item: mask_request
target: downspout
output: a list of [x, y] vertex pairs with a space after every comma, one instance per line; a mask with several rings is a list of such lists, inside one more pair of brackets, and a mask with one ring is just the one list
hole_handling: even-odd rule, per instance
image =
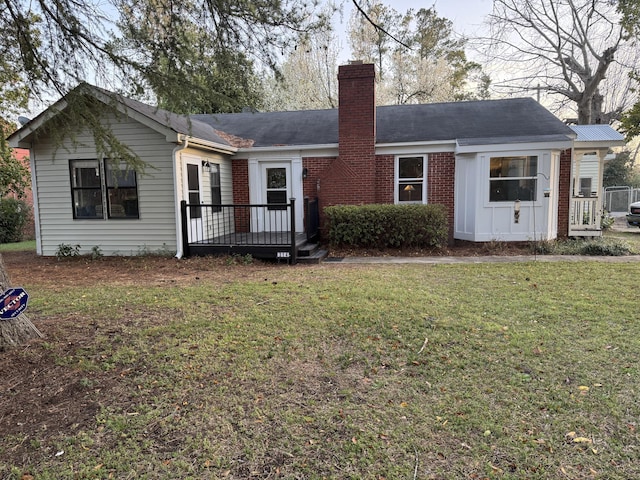
[[174, 190], [174, 199], [175, 203], [174, 208], [175, 212], [176, 246], [176, 258], [182, 258], [184, 250], [182, 240], [180, 212], [180, 204], [182, 192], [182, 186], [178, 184], [178, 173], [181, 165], [179, 161], [181, 158], [181, 151], [185, 150], [188, 146], [188, 138], [186, 135], [178, 134], [178, 145], [173, 150], [173, 168]]

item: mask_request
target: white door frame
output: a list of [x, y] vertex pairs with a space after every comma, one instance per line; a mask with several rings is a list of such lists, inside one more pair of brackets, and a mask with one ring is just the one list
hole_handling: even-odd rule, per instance
[[[304, 232], [303, 216], [304, 206], [302, 179], [302, 161], [301, 157], [273, 157], [269, 158], [251, 158], [248, 162], [249, 184], [249, 200], [251, 204], [267, 204], [266, 197], [264, 171], [271, 166], [276, 168], [285, 164], [290, 166], [290, 193], [291, 197], [296, 199], [295, 206], [295, 212], [296, 232], [300, 233]], [[266, 226], [262, 222], [252, 221], [251, 230], [257, 232]], [[288, 197], [287, 204], [290, 201]]]
[[[202, 203], [203, 188], [202, 179], [202, 160], [198, 157], [187, 155], [183, 155], [183, 197], [189, 205], [190, 201], [190, 193], [195, 193], [195, 190], [190, 190], [188, 180], [188, 166], [191, 165], [197, 166], [197, 170], [198, 178], [198, 203]], [[192, 218], [191, 217], [189, 208], [187, 212], [189, 220], [188, 241], [193, 242], [202, 241], [204, 238], [204, 233], [202, 217]]]

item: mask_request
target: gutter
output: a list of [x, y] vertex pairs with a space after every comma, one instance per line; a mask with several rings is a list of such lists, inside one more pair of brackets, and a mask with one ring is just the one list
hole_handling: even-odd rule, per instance
[[223, 145], [218, 143], [205, 140], [196, 137], [188, 136], [182, 134], [178, 134], [178, 136], [183, 135], [184, 140], [193, 146], [201, 147], [207, 150], [228, 155], [237, 153], [239, 149], [235, 147]]
[[182, 241], [182, 237], [180, 216], [181, 186], [178, 185], [178, 174], [181, 163], [181, 152], [189, 147], [189, 140], [188, 136], [179, 133], [177, 136], [178, 145], [173, 150], [172, 156], [173, 160], [174, 199], [176, 238], [176, 253], [175, 258], [181, 259], [184, 253], [184, 247]]

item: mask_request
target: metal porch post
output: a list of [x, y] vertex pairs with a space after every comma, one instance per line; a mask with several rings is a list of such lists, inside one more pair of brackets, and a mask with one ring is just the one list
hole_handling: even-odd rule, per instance
[[183, 247], [183, 253], [185, 257], [190, 257], [190, 252], [188, 234], [187, 204], [186, 200], [182, 200], [180, 203], [182, 239]]
[[291, 206], [290, 215], [291, 241], [291, 245], [290, 262], [293, 265], [297, 263], [297, 256], [296, 235], [295, 212], [295, 198], [290, 198], [290, 208]]

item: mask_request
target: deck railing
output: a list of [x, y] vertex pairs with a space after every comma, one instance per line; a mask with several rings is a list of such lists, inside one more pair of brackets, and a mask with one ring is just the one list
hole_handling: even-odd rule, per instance
[[282, 254], [292, 263], [296, 263], [296, 244], [295, 199], [291, 198], [289, 203], [251, 204], [229, 204], [225, 205], [201, 204], [189, 204], [185, 201], [181, 201], [181, 221], [184, 256], [189, 256], [191, 246], [234, 247], [288, 247], [287, 255]]
[[601, 212], [599, 206], [599, 197], [576, 197], [571, 199], [570, 224], [570, 231], [599, 231], [601, 224]]

